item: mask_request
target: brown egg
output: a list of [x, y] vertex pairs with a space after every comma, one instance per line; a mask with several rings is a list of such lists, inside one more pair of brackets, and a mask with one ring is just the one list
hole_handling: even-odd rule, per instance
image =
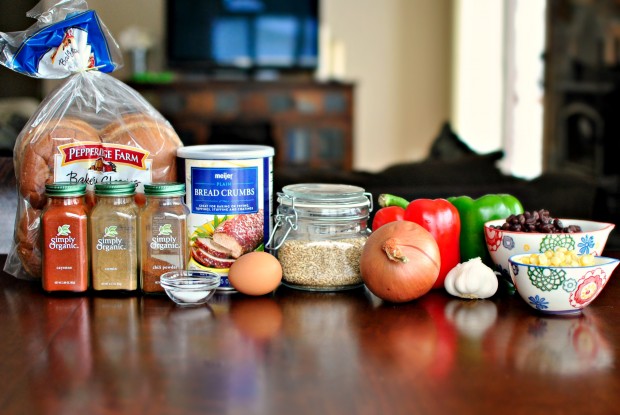
[[278, 260], [272, 255], [266, 252], [257, 251], [245, 254], [238, 258], [230, 267], [228, 275], [229, 282], [235, 289], [243, 294], [257, 296], [264, 295], [271, 292], [277, 288], [281, 281], [282, 277], [282, 269]]

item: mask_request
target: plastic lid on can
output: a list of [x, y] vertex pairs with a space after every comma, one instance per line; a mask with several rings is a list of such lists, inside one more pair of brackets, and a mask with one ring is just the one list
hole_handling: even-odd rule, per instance
[[177, 156], [181, 158], [192, 159], [210, 159], [223, 160], [246, 159], [258, 158], [274, 156], [275, 150], [273, 147], [264, 145], [254, 145], [228, 144], [214, 145], [198, 145], [181, 147], [177, 149]]
[[134, 182], [122, 181], [114, 181], [116, 182], [103, 183], [99, 183], [95, 184], [95, 195], [104, 196], [127, 196], [134, 195], [136, 186]]
[[185, 183], [169, 182], [165, 182], [163, 183], [158, 183], [144, 184], [144, 191], [145, 195], [150, 196], [181, 196], [185, 195]]
[[56, 182], [56, 183], [45, 184], [45, 192], [47, 196], [66, 197], [79, 196], [83, 196], [86, 191], [86, 183], [64, 182]]

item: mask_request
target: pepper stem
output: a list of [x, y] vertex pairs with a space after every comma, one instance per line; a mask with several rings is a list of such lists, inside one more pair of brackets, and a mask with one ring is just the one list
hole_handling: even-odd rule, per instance
[[409, 262], [409, 259], [404, 255], [400, 249], [397, 238], [389, 238], [382, 244], [382, 249], [386, 254], [389, 260], [394, 261], [405, 263]]
[[401, 208], [406, 209], [409, 203], [406, 199], [395, 195], [389, 194], [380, 194], [378, 198], [378, 202], [381, 207], [396, 206], [403, 207]]

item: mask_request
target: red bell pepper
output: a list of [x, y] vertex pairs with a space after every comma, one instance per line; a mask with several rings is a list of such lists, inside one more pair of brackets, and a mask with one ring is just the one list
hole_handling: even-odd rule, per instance
[[441, 263], [439, 275], [432, 288], [443, 288], [446, 275], [452, 269], [460, 262], [460, 230], [461, 226], [459, 213], [455, 206], [444, 199], [416, 199], [409, 203], [405, 211], [404, 219], [419, 224], [431, 233], [434, 237], [438, 245], [440, 253]]
[[380, 209], [376, 212], [373, 218], [372, 225], [372, 230], [375, 231], [380, 227], [390, 222], [404, 220], [405, 209], [399, 206], [388, 206]]

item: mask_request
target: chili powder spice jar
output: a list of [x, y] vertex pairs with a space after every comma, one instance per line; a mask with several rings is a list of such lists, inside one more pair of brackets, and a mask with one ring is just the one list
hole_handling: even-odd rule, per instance
[[292, 288], [315, 291], [337, 291], [357, 288], [363, 285], [359, 264], [362, 251], [371, 230], [367, 226], [369, 215], [372, 210], [372, 196], [361, 187], [342, 184], [309, 183], [288, 185], [283, 188], [277, 199], [279, 205], [276, 213], [274, 229], [266, 247], [275, 251], [283, 271], [282, 283]]
[[138, 208], [135, 202], [135, 183], [126, 181], [116, 181], [118, 182], [101, 183], [95, 184], [95, 193], [96, 203], [91, 213], [90, 218], [91, 257], [92, 279], [92, 288], [96, 291], [106, 291], [110, 290], [132, 292], [138, 290], [138, 254], [137, 250], [138, 228]]
[[85, 203], [86, 184], [61, 182], [45, 185], [47, 199], [47, 203], [42, 213], [41, 219], [42, 239], [42, 281], [43, 289], [48, 292], [86, 292], [89, 284], [88, 253], [88, 208]]
[[140, 255], [140, 284], [143, 293], [164, 293], [164, 289], [158, 284], [161, 275], [167, 272], [186, 268], [189, 258], [188, 244], [187, 221], [189, 210], [183, 201], [185, 193], [185, 183], [157, 183], [144, 185], [146, 203], [140, 211], [139, 221]]

